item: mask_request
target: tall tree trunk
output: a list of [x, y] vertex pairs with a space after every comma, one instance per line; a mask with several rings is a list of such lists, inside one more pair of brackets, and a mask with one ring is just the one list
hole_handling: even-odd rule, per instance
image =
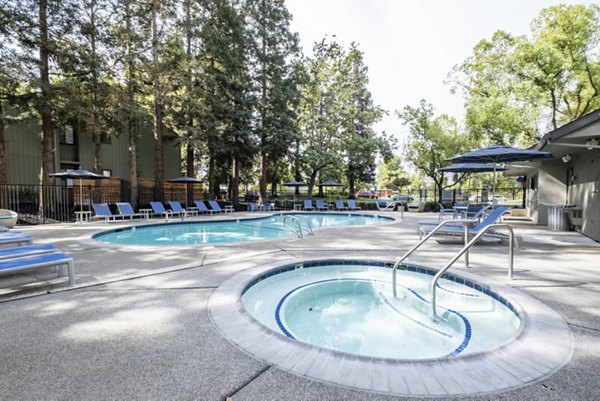
[[47, 17], [47, 0], [40, 0], [39, 5], [39, 33], [40, 31], [39, 65], [41, 89], [41, 101], [39, 107], [42, 125], [42, 146], [41, 179], [42, 185], [51, 185], [53, 181], [49, 174], [54, 172], [54, 138], [51, 103], [50, 102], [51, 96], [49, 76], [49, 39]]
[[277, 197], [278, 195], [278, 191], [277, 189], [279, 181], [279, 178], [274, 176], [272, 179], [271, 184], [271, 197]]
[[160, 0], [153, 0], [152, 15], [152, 24], [151, 28], [152, 34], [152, 59], [154, 110], [153, 120], [154, 124], [155, 150], [155, 168], [154, 175], [156, 191], [156, 195], [159, 201], [164, 201], [164, 155], [163, 138], [162, 115], [162, 100], [159, 69], [159, 49], [158, 26], [158, 12], [161, 4]]
[[134, 86], [135, 72], [135, 65], [133, 57], [133, 44], [132, 33], [133, 29], [131, 19], [130, 1], [125, 1], [126, 13], [126, 26], [128, 38], [127, 41], [128, 74], [127, 79], [128, 114], [128, 125], [127, 125], [129, 141], [128, 145], [129, 155], [129, 174], [131, 190], [131, 200], [134, 206], [139, 206], [139, 187], [137, 172], [137, 133], [135, 123], [135, 90]]
[[99, 81], [98, 72], [99, 67], [97, 57], [96, 30], [96, 23], [95, 19], [96, 13], [96, 1], [94, 0], [90, 6], [90, 18], [91, 32], [90, 36], [92, 55], [92, 80], [91, 84], [92, 95], [93, 131], [94, 153], [94, 169], [97, 174], [102, 174], [101, 136], [100, 118], [99, 113], [98, 82]]
[[[260, 155], [260, 168], [259, 191], [259, 201], [264, 204], [266, 202], [267, 184], [267, 154], [265, 150], [261, 150]], [[261, 140], [261, 149], [264, 145], [263, 144], [264, 136]]]
[[350, 199], [354, 199], [355, 197], [355, 181], [353, 173], [348, 176], [349, 192], [349, 197]]
[[[187, 80], [186, 84], [187, 88], [187, 96], [191, 97], [193, 87], [192, 76], [192, 41], [191, 18], [191, 1], [187, 0], [185, 3], [186, 19], [186, 50], [187, 72]], [[187, 121], [188, 119], [188, 126], [186, 150], [186, 175], [189, 177], [195, 177], [194, 162], [193, 129], [194, 119], [190, 111], [188, 111]], [[189, 106], [188, 110], [192, 110]]]
[[234, 155], [232, 158], [232, 169], [231, 192], [231, 200], [234, 206], [237, 206], [239, 203], [239, 164], [237, 159]]
[[215, 186], [216, 188], [215, 169], [215, 157], [212, 150], [209, 150], [209, 164], [208, 172], [209, 194], [209, 198], [212, 199], [216, 199], [216, 191]]
[[320, 170], [321, 169], [317, 170], [316, 170], [311, 173], [309, 182], [308, 187], [307, 197], [308, 199], [312, 199], [312, 195], [316, 180], [317, 175]]
[[3, 105], [0, 99], [0, 208], [8, 208], [8, 195], [6, 186], [8, 183], [7, 169], [6, 158], [5, 135], [4, 114]]
[[8, 184], [7, 168], [6, 159], [5, 134], [4, 114], [3, 105], [0, 99], [0, 185], [4, 185]]
[[[266, 113], [267, 90], [266, 64], [264, 59], [266, 56], [266, 40], [263, 35], [262, 40], [262, 53], [263, 59], [261, 63], [261, 104], [260, 106], [261, 122], [260, 126], [261, 130], [261, 137], [260, 168], [259, 191], [260, 203], [266, 203], [267, 181], [267, 171], [268, 155], [266, 150], [267, 142], [267, 132], [265, 131]], [[262, 33], [264, 34], [264, 26], [263, 25]], [[264, 18], [260, 21], [264, 23]], [[264, 8], [264, 2], [262, 4]]]

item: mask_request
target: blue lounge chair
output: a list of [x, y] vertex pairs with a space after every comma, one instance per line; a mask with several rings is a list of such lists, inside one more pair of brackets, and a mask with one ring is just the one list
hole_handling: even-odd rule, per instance
[[349, 211], [350, 210], [361, 210], [361, 207], [357, 206], [355, 202], [355, 200], [351, 199], [350, 198], [347, 202]]
[[173, 212], [165, 209], [163, 203], [154, 201], [149, 203], [152, 209], [154, 215], [163, 216], [165, 217], [165, 221], [168, 221], [169, 219], [173, 214]]
[[32, 245], [22, 246], [10, 248], [0, 249], [0, 260], [8, 259], [18, 257], [30, 256], [38, 254], [48, 253], [58, 251], [55, 247], [51, 245], [43, 244], [45, 245]]
[[12, 274], [23, 271], [55, 266], [60, 268], [58, 272], [60, 276], [64, 276], [64, 265], [68, 267], [69, 286], [75, 285], [74, 268], [73, 259], [69, 256], [61, 252], [54, 252], [50, 253], [47, 253], [22, 257], [17, 257], [8, 259], [0, 260], [0, 274]]
[[233, 207], [227, 207], [221, 208], [217, 201], [214, 200], [210, 201], [209, 199], [209, 205], [213, 211], [213, 212], [222, 213], [234, 212]]
[[318, 199], [317, 201], [316, 199], [316, 209], [319, 210], [329, 210], [329, 209], [324, 203], [322, 199]]
[[[497, 207], [480, 223], [476, 226], [468, 229], [468, 234], [473, 236], [480, 232], [484, 228], [494, 223], [501, 218], [504, 213], [508, 211], [508, 208], [504, 207]], [[464, 235], [464, 229], [462, 226], [458, 226], [450, 225], [452, 226], [447, 226], [436, 232], [436, 234], [441, 235]], [[433, 225], [421, 225], [418, 230], [420, 238], [424, 235], [426, 235], [433, 230], [437, 226]]]
[[262, 206], [263, 210], [266, 211], [275, 211], [275, 205], [274, 203], [270, 203]]
[[123, 216], [123, 218], [128, 217], [132, 219], [135, 217], [145, 217], [145, 215], [141, 213], [136, 213], [133, 208], [131, 204], [128, 202], [118, 202], [116, 204], [119, 211], [119, 214]]
[[312, 203], [312, 200], [305, 200], [303, 206], [303, 210], [314, 210], [314, 207]]
[[33, 241], [31, 235], [26, 235], [19, 232], [10, 232], [8, 233], [0, 233], [0, 246], [23, 246], [32, 244]]
[[[477, 212], [470, 215], [467, 211], [466, 215], [469, 216], [466, 220], [470, 220], [474, 224], [478, 223], [481, 220], [485, 213], [487, 211], [492, 207], [490, 205], [483, 207], [479, 207]], [[436, 226], [442, 220], [434, 220], [430, 219], [428, 220], [422, 220], [418, 222], [418, 234], [420, 231], [420, 227], [425, 225], [428, 226]], [[458, 223], [454, 226], [463, 227], [462, 223]], [[446, 226], [449, 227], [454, 224], [451, 224]], [[461, 221], [460, 219], [456, 221]]]
[[92, 218], [97, 219], [103, 219], [107, 222], [111, 220], [116, 221], [116, 218], [119, 217], [124, 220], [124, 215], [116, 215], [111, 212], [109, 207], [107, 203], [101, 203], [99, 204], [91, 204], [95, 214]]
[[441, 221], [443, 220], [445, 215], [451, 215], [454, 217], [452, 218], [457, 218], [455, 209], [451, 209], [445, 208], [444, 207], [441, 203], [438, 203], [439, 211], [439, 216], [438, 220]]
[[263, 208], [259, 207], [256, 203], [249, 203], [248, 205], [248, 209], [246, 209], [250, 212], [253, 212], [261, 210]]
[[173, 213], [178, 215], [182, 217], [183, 218], [188, 216], [189, 215], [193, 215], [198, 214], [191, 211], [187, 210], [183, 208], [179, 201], [169, 201], [169, 206], [170, 206]]
[[345, 206], [343, 201], [341, 200], [335, 200], [335, 210], [348, 210], [348, 207]]
[[484, 206], [480, 205], [468, 205], [468, 207], [466, 211], [466, 218], [471, 219], [481, 219], [487, 211], [488, 212], [491, 208], [492, 210], [492, 205], [488, 205]]
[[204, 202], [202, 201], [195, 201], [194, 203], [196, 206], [198, 210], [198, 213], [210, 213], [212, 216], [213, 210], [207, 208]]

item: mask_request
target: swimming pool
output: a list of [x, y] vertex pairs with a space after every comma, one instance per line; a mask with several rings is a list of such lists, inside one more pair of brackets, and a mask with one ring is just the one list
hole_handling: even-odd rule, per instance
[[435, 272], [425, 269], [409, 268], [399, 271], [398, 286], [399, 295], [396, 299], [392, 294], [391, 271], [384, 263], [333, 264], [302, 264], [257, 278], [243, 293], [242, 302], [247, 311], [265, 326], [290, 338], [333, 350], [372, 357], [417, 360], [459, 356], [488, 351], [509, 342], [519, 331], [521, 320], [515, 306], [504, 298], [475, 283], [448, 274], [439, 282], [438, 301], [438, 320], [431, 320], [430, 284]]
[[[548, 377], [567, 364], [573, 354], [574, 344], [570, 329], [560, 315], [539, 301], [516, 289], [465, 271], [445, 275], [438, 290], [438, 311], [444, 322], [438, 327], [432, 324], [429, 292], [424, 286], [412, 284], [410, 275], [419, 275], [430, 284], [435, 270], [422, 266], [408, 265], [398, 282], [399, 298], [394, 300], [391, 289], [391, 267], [395, 261], [380, 258], [358, 259], [325, 258], [321, 259], [298, 259], [292, 262], [259, 264], [243, 270], [226, 280], [209, 297], [209, 312], [212, 322], [225, 338], [258, 360], [282, 370], [318, 381], [346, 387], [399, 396], [444, 397], [462, 397], [503, 392], [534, 383]], [[286, 273], [298, 273], [298, 281], [292, 280], [287, 288], [261, 295], [252, 293], [270, 280], [287, 282]], [[355, 326], [363, 319], [354, 313], [358, 310], [365, 317], [371, 317], [371, 306], [382, 308], [387, 317], [375, 317], [374, 327]], [[399, 321], [410, 331], [421, 324], [429, 326], [407, 342], [391, 324]], [[508, 328], [503, 318], [480, 322], [477, 315], [490, 312], [493, 316], [498, 308], [509, 321]], [[444, 344], [433, 351], [418, 344], [424, 335]], [[329, 339], [350, 343], [348, 351], [326, 344]], [[400, 341], [415, 350], [391, 356]], [[314, 344], [301, 336], [316, 334]], [[367, 302], [346, 298], [355, 296], [366, 297]], [[418, 305], [410, 312], [403, 303]], [[331, 270], [329, 274], [319, 277], [318, 271]], [[349, 329], [344, 337], [341, 333], [344, 326]], [[368, 336], [379, 333], [383, 335], [378, 338]], [[313, 313], [307, 320], [301, 316]], [[494, 331], [505, 331], [500, 337]], [[321, 287], [333, 282], [333, 287]], [[252, 309], [262, 312], [252, 315]]]
[[380, 224], [394, 221], [393, 218], [374, 215], [370, 215], [335, 213], [302, 213], [300, 214], [280, 214], [258, 218], [215, 221], [168, 223], [125, 227], [96, 234], [92, 238], [100, 241], [118, 244], [141, 245], [189, 245], [238, 242], [269, 239], [298, 235], [284, 224], [285, 216], [302, 216], [307, 218], [313, 228], [341, 227]]

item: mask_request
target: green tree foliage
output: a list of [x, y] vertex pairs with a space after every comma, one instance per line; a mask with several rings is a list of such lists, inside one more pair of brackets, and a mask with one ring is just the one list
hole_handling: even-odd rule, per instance
[[367, 87], [368, 79], [361, 52], [353, 44], [348, 52], [337, 43], [324, 40], [315, 44], [313, 51], [314, 56], [306, 61], [307, 82], [302, 86], [302, 97], [299, 107], [299, 122], [302, 134], [302, 138], [299, 149], [302, 151], [301, 162], [309, 179], [307, 192], [311, 195], [319, 173], [325, 169], [337, 168], [342, 170], [347, 179], [352, 196], [357, 181], [374, 182], [375, 162], [376, 155], [380, 152], [388, 153], [387, 142], [375, 134], [373, 126], [382, 116], [384, 110], [374, 105]]
[[285, 5], [283, 0], [247, 0], [244, 9], [247, 15], [251, 65], [255, 66], [251, 71], [255, 87], [257, 101], [255, 110], [256, 116], [255, 128], [260, 159], [259, 196], [265, 200], [269, 173], [277, 176], [276, 162], [290, 153], [291, 145], [296, 141], [298, 134], [295, 122], [297, 105], [299, 101], [298, 85], [300, 78], [300, 53], [297, 35], [291, 32], [289, 27], [291, 16]]
[[9, 45], [14, 49], [14, 57], [13, 61], [18, 67], [19, 79], [30, 93], [31, 107], [41, 120], [41, 132], [42, 146], [40, 180], [44, 184], [49, 185], [53, 182], [49, 174], [54, 172], [54, 111], [61, 99], [59, 95], [61, 90], [50, 77], [60, 75], [57, 62], [65, 55], [64, 51], [65, 47], [64, 39], [71, 30], [72, 26], [71, 22], [74, 16], [75, 5], [72, 1], [36, 0], [24, 0], [16, 2], [7, 0], [1, 0], [0, 5], [6, 24], [3, 28], [10, 39]]
[[112, 50], [113, 59], [112, 63], [113, 68], [109, 71], [114, 83], [113, 90], [114, 95], [113, 112], [116, 117], [114, 123], [117, 131], [126, 130], [128, 136], [129, 166], [129, 178], [131, 189], [131, 201], [137, 203], [138, 176], [137, 171], [137, 142], [141, 132], [140, 128], [148, 123], [148, 118], [143, 106], [143, 100], [145, 96], [143, 91], [144, 79], [142, 66], [143, 62], [143, 53], [146, 48], [143, 27], [147, 26], [145, 9], [139, 0], [121, 0], [115, 4], [112, 22], [109, 28], [113, 39]]
[[[214, 1], [204, 2], [207, 11], [206, 20], [201, 33], [203, 46], [199, 56], [203, 67], [202, 85], [205, 96], [206, 111], [203, 117], [203, 131], [208, 150], [209, 163], [208, 170], [209, 192], [211, 197], [216, 197], [218, 190], [218, 182], [230, 176], [233, 201], [236, 202], [240, 165], [249, 164], [255, 152], [251, 135], [252, 97], [251, 83], [247, 69], [246, 34], [243, 17], [236, 6], [228, 1]], [[220, 175], [217, 166], [230, 166], [222, 170]]]
[[580, 5], [568, 6], [561, 5], [544, 9], [533, 22], [531, 35], [515, 37], [503, 31], [496, 31], [490, 40], [481, 40], [474, 49], [473, 54], [462, 64], [454, 68], [449, 80], [453, 85], [453, 90], [461, 89], [466, 97], [466, 126], [473, 138], [490, 143], [529, 145], [540, 137], [540, 127], [548, 127], [552, 129], [581, 117], [600, 106], [600, 62], [598, 50], [598, 41], [600, 37], [600, 8], [596, 5], [584, 6]]
[[318, 173], [324, 168], [331, 165], [342, 165], [342, 160], [340, 154], [340, 132], [343, 120], [343, 103], [339, 101], [338, 94], [342, 93], [341, 89], [343, 85], [340, 72], [344, 57], [344, 50], [338, 43], [322, 41], [315, 44], [313, 49], [314, 57], [306, 60], [306, 71], [307, 81], [301, 88], [302, 96], [299, 106], [299, 113], [298, 120], [302, 135], [300, 147], [302, 153], [298, 155], [309, 179], [308, 194], [312, 195]]
[[433, 106], [422, 99], [418, 107], [405, 106], [402, 111], [396, 111], [397, 115], [410, 130], [410, 138], [404, 149], [405, 159], [413, 165], [427, 177], [431, 178], [435, 185], [438, 201], [442, 200], [442, 191], [452, 185], [444, 185], [444, 173], [436, 170], [449, 164], [445, 160], [469, 149], [469, 141], [464, 134], [460, 134], [455, 119], [444, 115], [435, 118]]
[[383, 153], [387, 158], [391, 153], [390, 139], [376, 135], [373, 127], [375, 123], [379, 121], [384, 113], [383, 109], [375, 105], [368, 87], [368, 70], [363, 61], [363, 53], [357, 48], [356, 44], [352, 44], [344, 61], [344, 68], [341, 70], [344, 84], [342, 98], [345, 103], [343, 110], [343, 121], [341, 129], [343, 139], [340, 143], [346, 166], [346, 177], [348, 181], [350, 197], [354, 197], [356, 184], [358, 181], [371, 183], [375, 181], [376, 165], [376, 156]]
[[388, 161], [381, 164], [378, 169], [377, 184], [380, 189], [390, 189], [402, 191], [407, 187], [411, 185], [410, 179], [402, 166], [400, 157], [396, 156], [392, 156]]
[[66, 105], [69, 115], [66, 119], [74, 120], [79, 119], [79, 123], [84, 131], [92, 136], [94, 147], [94, 169], [96, 173], [102, 173], [101, 134], [108, 135], [111, 118], [109, 103], [112, 87], [107, 79], [109, 72], [109, 48], [112, 44], [109, 27], [111, 22], [112, 14], [112, 6], [108, 0], [85, 0], [78, 3], [78, 7], [74, 11], [74, 28], [68, 44], [68, 57], [63, 58], [61, 69], [66, 75], [64, 81], [69, 89], [70, 95], [65, 100]]

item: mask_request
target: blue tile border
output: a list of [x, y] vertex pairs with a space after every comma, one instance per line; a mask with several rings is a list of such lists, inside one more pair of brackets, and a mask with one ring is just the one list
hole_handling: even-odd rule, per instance
[[[288, 264], [271, 269], [250, 281], [242, 290], [240, 297], [251, 287], [259, 282], [276, 275], [294, 270], [296, 265], [302, 264], [304, 268], [322, 267], [339, 265], [344, 266], [369, 266], [386, 268], [390, 269], [394, 262], [386, 262], [371, 260], [328, 259], [326, 260], [314, 260], [303, 262], [296, 262], [292, 264]], [[518, 309], [510, 301], [483, 285], [463, 278], [450, 273], [443, 273], [442, 278], [465, 286], [492, 298], [508, 308], [518, 319], [522, 318]], [[433, 276], [438, 273], [436, 270], [414, 265], [404, 265], [404, 269], [408, 271]], [[443, 288], [438, 284], [437, 288], [451, 293], [455, 293], [466, 296], [477, 296], [472, 294], [457, 292]]]

